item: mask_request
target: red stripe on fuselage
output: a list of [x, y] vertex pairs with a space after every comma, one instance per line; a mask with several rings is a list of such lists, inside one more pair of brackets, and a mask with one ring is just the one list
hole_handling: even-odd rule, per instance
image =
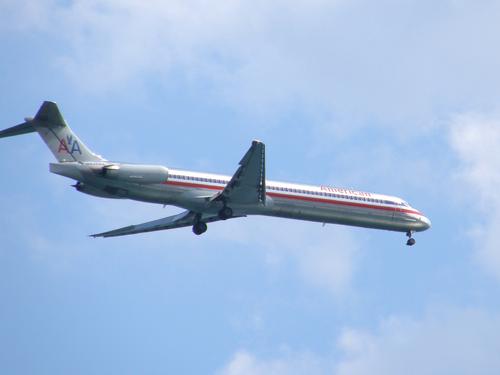
[[162, 184], [164, 184], [177, 186], [186, 187], [199, 188], [203, 189], [218, 190], [223, 190], [223, 187], [217, 186], [209, 185], [194, 183], [190, 183], [174, 181], [167, 181]]
[[[395, 207], [379, 206], [369, 204], [361, 203], [347, 201], [343, 201], [321, 198], [310, 197], [304, 196], [299, 196], [277, 193], [271, 192], [267, 192], [266, 195], [273, 197], [312, 202], [332, 204], [354, 207], [374, 209], [388, 211], [395, 211]], [[398, 212], [402, 212], [416, 214], [420, 214], [419, 212], [411, 210], [399, 209]]]
[[[424, 215], [418, 211], [408, 209], [374, 205], [370, 204], [353, 202], [349, 202], [330, 199], [313, 197], [292, 195], [272, 192], [266, 192], [266, 195], [272, 197], [311, 202], [323, 203], [341, 205], [345, 206], [365, 208], [389, 211], [393, 211], [412, 214]], [[217, 190], [221, 191], [225, 187], [218, 186], [176, 181], [167, 181], [163, 184], [183, 187], [187, 187], [204, 189]]]

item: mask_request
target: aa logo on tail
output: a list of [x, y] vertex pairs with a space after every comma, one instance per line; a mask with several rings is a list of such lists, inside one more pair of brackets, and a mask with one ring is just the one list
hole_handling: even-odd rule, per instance
[[59, 143], [58, 152], [58, 153], [65, 152], [72, 155], [76, 152], [80, 154], [81, 155], [82, 153], [80, 149], [80, 147], [77, 141], [73, 140], [73, 136], [69, 135], [65, 137], [67, 138], [66, 139], [62, 138]]

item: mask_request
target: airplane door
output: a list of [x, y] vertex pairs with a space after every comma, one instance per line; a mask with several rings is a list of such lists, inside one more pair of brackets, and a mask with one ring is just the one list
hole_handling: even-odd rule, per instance
[[400, 216], [397, 214], [402, 211], [401, 210], [398, 205], [397, 207], [396, 205], [396, 208], [395, 206], [392, 212], [392, 219], [395, 220], [396, 216]]

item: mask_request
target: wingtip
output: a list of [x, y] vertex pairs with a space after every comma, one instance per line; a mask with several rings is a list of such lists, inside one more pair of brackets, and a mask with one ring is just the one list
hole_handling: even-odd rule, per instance
[[88, 237], [93, 238], [102, 238], [106, 237], [107, 232], [104, 232], [100, 233], [92, 234], [88, 235]]

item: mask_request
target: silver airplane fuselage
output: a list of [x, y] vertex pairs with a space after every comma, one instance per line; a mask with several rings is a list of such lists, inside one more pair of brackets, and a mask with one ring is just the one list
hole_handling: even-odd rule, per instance
[[[431, 224], [429, 219], [422, 213], [397, 197], [323, 185], [316, 186], [266, 180], [266, 203], [262, 205], [236, 203], [231, 205], [235, 216], [262, 215], [326, 223], [339, 224], [403, 232], [418, 232], [428, 229]], [[121, 170], [132, 168], [130, 172], [114, 178], [109, 172], [104, 176], [99, 175], [103, 166], [110, 163], [54, 163], [50, 165], [51, 172], [71, 178], [80, 182], [75, 186], [79, 191], [92, 195], [110, 198], [120, 198], [180, 207], [192, 211], [217, 213], [222, 207], [224, 203], [216, 204], [210, 203], [210, 199], [215, 193], [222, 192], [231, 179], [231, 176], [172, 169], [161, 166], [113, 163]]]
[[45, 101], [33, 118], [26, 118], [24, 123], [0, 131], [0, 138], [15, 136], [28, 133], [37, 132], [59, 162], [50, 164], [50, 172], [76, 180], [75, 187], [78, 191], [99, 197], [128, 199], [181, 207], [187, 211], [175, 215], [145, 223], [129, 226], [93, 235], [93, 237], [111, 237], [192, 226], [194, 234], [200, 235], [206, 231], [208, 223], [251, 215], [262, 215], [405, 232], [409, 238], [407, 244], [415, 245], [412, 233], [428, 229], [431, 225], [430, 220], [403, 200], [397, 197], [323, 185], [319, 186], [305, 185], [267, 180], [265, 170], [265, 144], [255, 139], [240, 162], [237, 171], [231, 176], [195, 172], [169, 168], [163, 166], [119, 163], [109, 161], [91, 151], [70, 128], [64, 119], [56, 103]]

